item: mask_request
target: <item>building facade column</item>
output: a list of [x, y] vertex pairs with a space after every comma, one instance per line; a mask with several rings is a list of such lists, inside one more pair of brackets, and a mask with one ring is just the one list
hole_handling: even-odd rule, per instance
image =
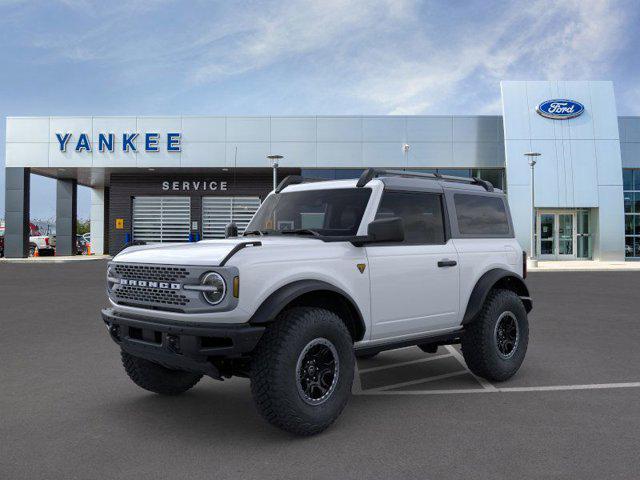
[[105, 188], [91, 188], [90, 231], [90, 237], [91, 253], [97, 255], [103, 255], [105, 251]]
[[71, 256], [77, 253], [76, 241], [77, 225], [77, 181], [74, 179], [57, 179], [57, 185], [56, 208], [56, 256]]
[[29, 246], [30, 198], [30, 168], [7, 167], [5, 170], [5, 245], [4, 255], [9, 258], [23, 258], [28, 257], [29, 251]]

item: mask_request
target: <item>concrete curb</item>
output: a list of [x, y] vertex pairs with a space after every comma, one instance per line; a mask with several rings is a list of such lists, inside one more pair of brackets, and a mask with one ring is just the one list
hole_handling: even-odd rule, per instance
[[77, 255], [79, 256], [51, 257], [39, 257], [35, 258], [31, 257], [27, 258], [0, 258], [0, 264], [4, 263], [11, 264], [45, 264], [68, 263], [73, 263], [86, 261], [107, 260], [113, 258], [108, 255]]

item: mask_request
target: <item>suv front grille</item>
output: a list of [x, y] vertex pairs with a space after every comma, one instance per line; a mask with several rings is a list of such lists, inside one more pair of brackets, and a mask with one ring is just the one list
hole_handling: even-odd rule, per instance
[[127, 302], [134, 303], [151, 303], [160, 306], [186, 306], [190, 300], [184, 295], [172, 290], [141, 287], [126, 285], [120, 285], [115, 293], [116, 299]]
[[188, 277], [189, 273], [187, 269], [182, 267], [138, 265], [122, 264], [117, 264], [115, 267], [115, 271], [118, 277], [133, 279], [139, 279], [152, 281], [175, 282], [182, 280]]
[[[192, 273], [197, 277], [198, 273], [192, 272], [190, 268], [180, 266], [160, 265], [130, 264], [114, 263], [111, 267], [111, 275], [115, 281], [109, 293], [117, 303], [133, 306], [148, 307], [169, 310], [182, 310], [189, 305], [191, 299], [187, 292], [181, 289], [163, 288], [157, 285], [158, 283], [171, 284], [198, 283], [191, 277]], [[157, 283], [153, 286], [135, 284], [137, 282]], [[134, 281], [134, 284], [119, 283], [122, 279]]]
[[214, 311], [231, 310], [237, 306], [237, 298], [227, 293], [219, 305], [211, 305], [199, 289], [187, 288], [193, 286], [200, 285], [204, 275], [211, 271], [218, 271], [223, 277], [228, 290], [232, 284], [234, 277], [239, 275], [237, 267], [218, 268], [205, 265], [168, 265], [158, 264], [128, 263], [113, 261], [107, 266], [107, 292], [111, 301], [118, 305], [153, 310], [181, 313], [204, 313]]

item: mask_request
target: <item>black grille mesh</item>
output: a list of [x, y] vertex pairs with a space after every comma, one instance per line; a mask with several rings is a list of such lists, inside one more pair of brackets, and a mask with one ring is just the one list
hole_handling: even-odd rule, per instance
[[115, 267], [116, 274], [120, 277], [131, 279], [156, 281], [171, 282], [175, 282], [187, 278], [189, 274], [188, 269], [181, 267], [137, 265], [118, 264]]
[[152, 303], [160, 305], [185, 306], [191, 301], [185, 296], [173, 290], [150, 288], [127, 285], [120, 285], [115, 293], [118, 300], [133, 302], [137, 303], [141, 302]]

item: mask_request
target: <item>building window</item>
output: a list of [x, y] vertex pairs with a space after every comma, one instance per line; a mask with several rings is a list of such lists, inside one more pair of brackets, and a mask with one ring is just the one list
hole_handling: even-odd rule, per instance
[[625, 226], [625, 257], [631, 259], [640, 259], [640, 169], [623, 169], [623, 175]]

